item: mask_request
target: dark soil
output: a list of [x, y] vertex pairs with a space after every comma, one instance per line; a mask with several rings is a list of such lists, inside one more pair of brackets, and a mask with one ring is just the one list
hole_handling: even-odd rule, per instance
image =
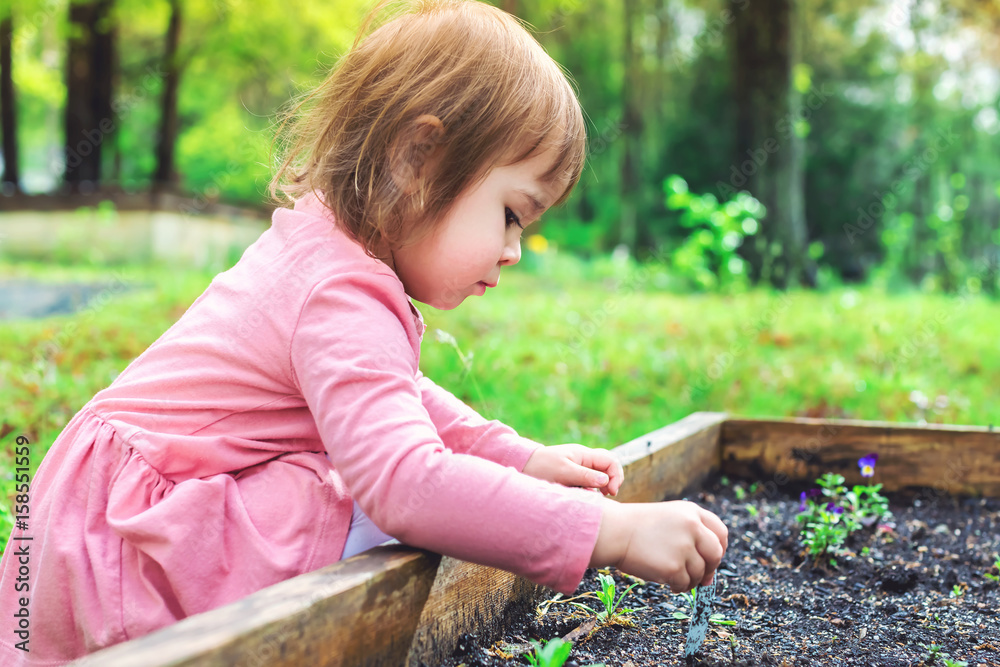
[[[748, 482], [718, 480], [690, 499], [717, 513], [729, 527], [729, 547], [718, 574], [714, 611], [736, 625], [711, 625], [707, 639], [692, 662], [682, 658], [688, 622], [672, 618], [674, 612], [690, 613], [687, 598], [653, 582], [635, 587], [622, 604], [640, 609], [632, 615], [633, 627], [617, 624], [600, 627], [588, 638], [576, 641], [567, 667], [604, 663], [610, 667], [671, 665], [800, 667], [814, 665], [904, 667], [949, 664], [944, 660], [966, 661], [970, 667], [1000, 667], [1000, 589], [986, 574], [999, 574], [992, 564], [1000, 551], [1000, 499], [889, 496], [893, 517], [883, 529], [873, 526], [853, 534], [847, 544], [852, 554], [813, 562], [798, 545], [798, 495], [769, 497]], [[483, 644], [474, 636], [465, 637], [446, 667], [481, 667], [527, 664], [525, 657], [503, 657], [525, 651], [527, 642], [565, 636], [588, 619], [586, 614], [568, 604], [554, 603], [541, 618], [516, 618], [501, 641]], [[576, 594], [599, 589], [595, 570], [589, 570]], [[613, 570], [620, 592], [635, 580]], [[598, 609], [600, 601], [586, 598], [579, 601]], [[931, 645], [941, 647], [933, 659]]]

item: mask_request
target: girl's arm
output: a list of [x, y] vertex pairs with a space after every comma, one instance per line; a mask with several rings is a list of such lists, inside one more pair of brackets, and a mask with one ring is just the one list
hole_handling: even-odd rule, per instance
[[454, 452], [475, 455], [518, 470], [537, 478], [570, 486], [594, 488], [608, 495], [616, 495], [624, 478], [621, 464], [606, 450], [589, 448], [575, 443], [547, 446], [518, 435], [512, 428], [496, 420], [486, 420], [469, 406], [418, 371], [418, 381], [423, 403], [444, 444]]
[[496, 420], [487, 420], [451, 393], [438, 385], [418, 371], [417, 377], [423, 405], [435, 426], [445, 446], [457, 453], [469, 454], [493, 461], [504, 466], [511, 466], [521, 472], [532, 453], [544, 445], [518, 435], [514, 429]]
[[577, 587], [592, 557], [601, 521], [600, 494], [574, 491], [524, 474], [490, 460], [456, 453], [445, 446], [423, 403], [417, 380], [417, 354], [419, 342], [410, 308], [395, 279], [381, 274], [343, 272], [322, 280], [305, 298], [291, 341], [290, 358], [293, 381], [304, 398], [330, 459], [359, 505], [379, 529], [405, 543], [469, 561], [502, 568], [569, 595]]

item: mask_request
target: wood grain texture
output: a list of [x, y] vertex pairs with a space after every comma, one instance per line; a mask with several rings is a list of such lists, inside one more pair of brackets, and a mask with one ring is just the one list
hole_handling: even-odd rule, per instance
[[616, 499], [622, 502], [651, 502], [680, 497], [692, 490], [698, 488], [709, 475], [719, 470], [721, 451], [719, 447], [721, 428], [727, 417], [726, 413], [697, 412], [677, 422], [617, 447], [613, 450], [625, 468], [625, 480]]
[[[508, 615], [532, 607], [552, 591], [509, 572], [443, 557], [434, 586], [420, 621], [408, 662], [409, 667], [417, 667], [421, 660], [432, 666], [451, 654], [461, 633], [475, 632], [482, 638], [498, 637]], [[626, 481], [619, 493], [618, 500], [624, 502], [649, 502], [682, 495], [684, 490], [699, 486], [707, 475], [719, 468], [718, 442], [721, 424], [726, 416], [720, 413], [695, 413], [680, 421], [618, 447], [612, 451], [624, 465]]]
[[[500, 634], [509, 615], [531, 607], [552, 591], [511, 573], [402, 546], [380, 547], [322, 569], [272, 586], [226, 607], [192, 617], [150, 635], [96, 653], [74, 664], [106, 667], [239, 665], [243, 667], [365, 665], [418, 666], [421, 661], [433, 665], [452, 653], [461, 633], [476, 632], [480, 637]], [[727, 416], [721, 413], [695, 413], [676, 423], [613, 449], [625, 469], [626, 480], [617, 499], [623, 502], [650, 502], [683, 495], [720, 467], [720, 428]]]
[[750, 478], [778, 486], [793, 482], [810, 483], [826, 471], [844, 475], [849, 485], [863, 482], [856, 461], [871, 452], [879, 455], [874, 482], [883, 484], [884, 490], [914, 492], [935, 498], [946, 494], [1000, 497], [1000, 433], [984, 427], [927, 425], [921, 426], [879, 422], [807, 419], [769, 420], [729, 419], [722, 425], [722, 473]]
[[230, 605], [185, 619], [154, 633], [90, 655], [72, 664], [99, 667], [233, 666], [248, 667], [296, 666], [376, 666], [397, 667], [404, 664], [420, 615], [429, 594], [440, 559], [438, 555], [406, 547], [378, 547], [351, 558], [271, 586]]
[[531, 609], [551, 591], [524, 578], [505, 571], [443, 556], [432, 589], [418, 624], [407, 662], [408, 667], [419, 667], [421, 662], [430, 665], [439, 664], [453, 653], [462, 633], [474, 633], [487, 640], [500, 637], [511, 616]]

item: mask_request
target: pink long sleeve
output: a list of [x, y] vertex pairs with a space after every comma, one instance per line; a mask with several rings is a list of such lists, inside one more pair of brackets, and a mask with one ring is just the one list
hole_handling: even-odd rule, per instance
[[445, 446], [457, 453], [471, 454], [521, 471], [532, 453], [543, 445], [518, 435], [512, 428], [496, 420], [487, 420], [466, 404], [418, 371], [418, 384], [423, 404]]
[[[49, 667], [242, 598], [262, 588], [342, 559], [355, 499], [380, 529], [409, 544], [515, 572], [566, 594], [577, 588], [595, 546], [601, 518], [600, 496], [533, 479], [519, 472], [538, 445], [500, 422], [487, 420], [418, 372], [423, 323], [395, 273], [347, 236], [315, 195], [274, 213], [273, 224], [229, 271], [219, 274], [181, 318], [79, 411], [53, 443], [32, 480], [30, 609], [31, 653], [16, 648], [14, 635], [0, 636], [0, 664]], [[25, 605], [14, 585], [21, 569], [13, 550], [26, 529], [16, 530], [0, 564], [0, 614], [9, 619]]]
[[422, 403], [415, 355], [404, 353], [412, 348], [414, 323], [405, 302], [386, 297], [393, 293], [392, 279], [374, 272], [336, 275], [317, 284], [305, 302], [293, 336], [291, 354], [293, 372], [331, 458], [357, 502], [379, 528], [403, 542], [474, 562], [505, 568], [568, 595], [576, 588], [587, 566], [600, 526], [601, 509], [560, 486], [531, 478], [499, 463], [447, 449]]

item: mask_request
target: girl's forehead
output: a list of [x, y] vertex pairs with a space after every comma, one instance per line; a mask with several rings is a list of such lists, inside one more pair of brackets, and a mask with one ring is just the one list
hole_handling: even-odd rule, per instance
[[520, 177], [530, 181], [533, 188], [536, 199], [542, 202], [550, 203], [568, 186], [569, 174], [558, 174], [555, 170], [559, 167], [559, 152], [554, 146], [542, 151], [538, 151], [514, 165]]

